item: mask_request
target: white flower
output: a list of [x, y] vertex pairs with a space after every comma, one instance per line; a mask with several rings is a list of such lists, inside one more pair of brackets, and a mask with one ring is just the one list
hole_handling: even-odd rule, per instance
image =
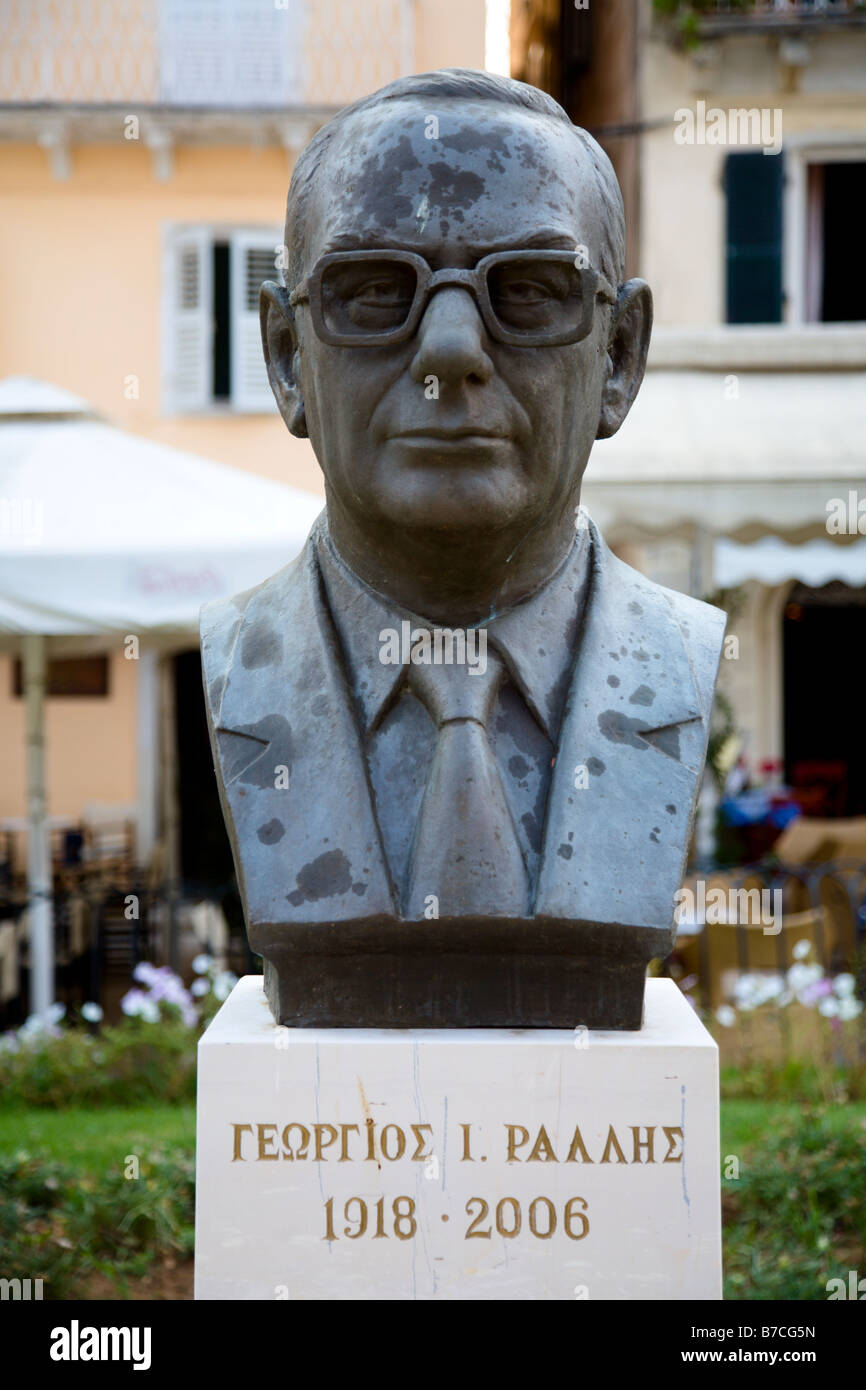
[[827, 996], [818, 1003], [818, 1011], [825, 1017], [830, 1018], [839, 1016], [840, 1012], [840, 1003], [834, 996]]
[[50, 1024], [57, 1024], [62, 1020], [66, 1013], [66, 1009], [65, 1005], [59, 1002], [55, 1002], [49, 1008], [47, 1012], [47, 1019]]
[[732, 1027], [736, 1022], [736, 1012], [733, 1007], [727, 1004], [721, 1004], [716, 1011], [716, 1020], [724, 1027]]
[[734, 990], [735, 1002], [740, 1009], [751, 1010], [771, 1002], [779, 1002], [784, 994], [785, 981], [778, 975], [768, 975], [755, 973], [742, 975], [737, 979]]
[[190, 992], [195, 997], [201, 997], [207, 994], [210, 990], [210, 983], [204, 979], [197, 979], [191, 983]]
[[838, 1003], [838, 1017], [843, 1021], [849, 1021], [858, 1016], [862, 1012], [864, 1007], [862, 1002], [856, 999], [849, 997], [843, 997]]
[[146, 997], [142, 1002], [139, 1011], [140, 1016], [148, 1023], [156, 1023], [160, 1021], [160, 1012], [158, 1004]]
[[852, 973], [841, 973], [833, 980], [834, 991], [839, 998], [847, 998], [852, 997], [856, 988], [856, 980]]
[[192, 962], [192, 968], [195, 973], [201, 975], [206, 974], [210, 971], [214, 964], [214, 958], [205, 953], [196, 956]]
[[789, 988], [799, 1000], [808, 987], [815, 984], [823, 978], [823, 969], [821, 965], [816, 963], [809, 964], [797, 963], [790, 967], [787, 973], [787, 983]]
[[143, 1006], [147, 1000], [143, 991], [136, 989], [132, 989], [125, 994], [121, 1000], [121, 1007], [123, 1012], [130, 1017], [141, 1016]]
[[802, 960], [809, 956], [811, 949], [811, 942], [805, 939], [796, 943], [793, 949], [793, 954], [796, 960]]
[[97, 1023], [101, 1021], [103, 1017], [103, 1010], [100, 1005], [94, 1002], [86, 1002], [82, 1005], [81, 1012], [82, 1016], [88, 1023]]
[[225, 1000], [231, 992], [237, 982], [237, 978], [232, 971], [223, 971], [216, 976], [213, 983], [213, 991], [216, 998], [221, 1002]]
[[160, 978], [158, 968], [148, 962], [140, 962], [135, 967], [132, 973], [134, 979], [148, 986], [152, 986], [155, 981]]

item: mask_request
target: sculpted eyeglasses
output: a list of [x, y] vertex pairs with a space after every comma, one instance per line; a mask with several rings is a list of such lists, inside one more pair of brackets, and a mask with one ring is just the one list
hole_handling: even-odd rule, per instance
[[406, 341], [414, 335], [432, 293], [447, 286], [457, 286], [472, 293], [490, 337], [504, 344], [523, 347], [564, 345], [578, 342], [591, 332], [596, 298], [615, 305], [617, 296], [609, 281], [592, 267], [578, 268], [572, 250], [518, 250], [493, 253], [480, 260], [474, 269], [445, 269], [434, 272], [422, 256], [407, 251], [349, 251], [324, 255], [288, 298], [292, 306], [308, 300], [315, 332], [330, 345], [384, 347]]

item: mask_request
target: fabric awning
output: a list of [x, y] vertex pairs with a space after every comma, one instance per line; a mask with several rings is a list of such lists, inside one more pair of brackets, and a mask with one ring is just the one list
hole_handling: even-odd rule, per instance
[[820, 587], [836, 579], [854, 587], [866, 585], [866, 539], [850, 545], [838, 545], [829, 540], [812, 540], [800, 545], [788, 544], [776, 537], [765, 537], [752, 544], [741, 544], [722, 538], [715, 542], [714, 559], [715, 581], [720, 588], [733, 588], [749, 580], [756, 580], [769, 586], [797, 580], [811, 587]]
[[286, 564], [298, 553], [323, 502], [315, 495], [124, 432], [95, 417], [85, 402], [44, 383], [12, 378], [0, 383], [0, 464], [3, 514], [0, 529], [0, 635], [31, 633], [59, 636], [74, 634], [198, 632], [198, 611], [204, 602], [249, 588]]
[[796, 541], [825, 536], [829, 502], [866, 483], [866, 370], [737, 370], [721, 367], [717, 370], [687, 370], [664, 367], [648, 371], [631, 413], [617, 436], [594, 444], [581, 498], [608, 538], [639, 538], [650, 533], [687, 534], [696, 524], [743, 543], [774, 534]]

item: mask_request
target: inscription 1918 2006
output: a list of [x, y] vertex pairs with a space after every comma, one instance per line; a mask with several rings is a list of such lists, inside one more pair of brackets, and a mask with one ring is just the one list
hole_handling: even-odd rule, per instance
[[[356, 1123], [300, 1122], [231, 1122], [231, 1163], [278, 1161], [374, 1165], [378, 1171], [400, 1161], [425, 1164], [424, 1175], [436, 1181], [445, 1165], [445, 1142], [438, 1143], [430, 1123], [388, 1124], [380, 1126], [370, 1117]], [[637, 1165], [682, 1163], [684, 1131], [680, 1125], [609, 1125], [582, 1130], [579, 1123], [560, 1131], [552, 1126], [529, 1127], [515, 1122], [503, 1122], [487, 1143], [481, 1126], [464, 1121], [455, 1126], [459, 1136], [454, 1160], [460, 1163], [528, 1164]], [[474, 1194], [465, 1202], [465, 1239], [490, 1239], [494, 1231], [507, 1239], [518, 1236], [524, 1228], [535, 1238], [547, 1240], [558, 1232], [572, 1240], [581, 1240], [591, 1231], [588, 1204], [583, 1196], [572, 1196], [557, 1204], [546, 1196], [489, 1198]], [[407, 1193], [376, 1197], [369, 1194], [322, 1198], [324, 1239], [413, 1239], [418, 1229], [417, 1199]], [[448, 1213], [441, 1213], [442, 1222], [450, 1221]]]

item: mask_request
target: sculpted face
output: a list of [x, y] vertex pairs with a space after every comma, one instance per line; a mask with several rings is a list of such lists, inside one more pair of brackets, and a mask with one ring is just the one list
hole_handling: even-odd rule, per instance
[[[478, 530], [507, 528], [519, 518], [522, 529], [569, 507], [599, 426], [611, 310], [598, 300], [592, 331], [583, 341], [565, 346], [515, 347], [492, 340], [469, 291], [449, 285], [433, 293], [413, 339], [395, 346], [359, 348], [329, 345], [318, 338], [305, 307], [297, 309], [300, 387], [309, 433], [330, 490], [348, 510], [393, 526]], [[438, 138], [427, 138], [432, 124], [422, 102], [403, 100], [358, 114], [342, 129], [317, 175], [306, 224], [306, 272], [322, 255], [337, 250], [397, 248], [422, 254], [433, 269], [473, 266], [493, 250], [535, 247], [570, 250], [586, 246], [591, 266], [601, 269], [601, 211], [594, 175], [578, 141], [564, 123], [486, 102], [438, 102]]]

